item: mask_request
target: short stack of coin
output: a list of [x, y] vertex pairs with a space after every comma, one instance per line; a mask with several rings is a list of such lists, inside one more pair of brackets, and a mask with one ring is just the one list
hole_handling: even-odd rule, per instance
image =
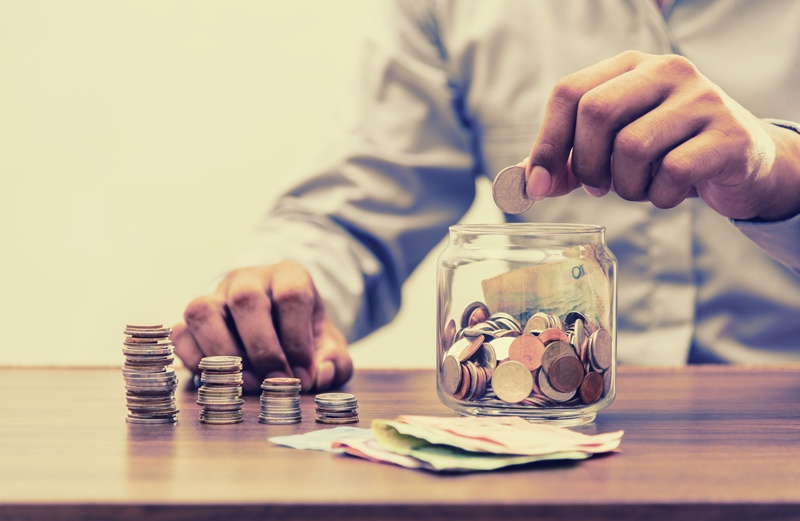
[[358, 404], [355, 396], [348, 393], [324, 393], [315, 396], [316, 412], [316, 422], [324, 424], [345, 424], [356, 423], [359, 421], [358, 412]]
[[171, 424], [177, 422], [178, 411], [174, 395], [178, 380], [174, 370], [168, 367], [174, 360], [172, 343], [169, 338], [171, 329], [160, 324], [127, 324], [124, 331], [125, 335], [122, 351], [125, 357], [123, 372], [126, 388], [126, 400], [128, 411], [126, 422], [140, 424]]
[[244, 403], [242, 397], [242, 358], [237, 356], [212, 356], [200, 359], [199, 367], [202, 371], [200, 380], [202, 384], [198, 391], [197, 404], [201, 406], [200, 417], [200, 423], [219, 425], [239, 423], [243, 421], [243, 414], [242, 410]]
[[283, 378], [267, 378], [262, 382], [261, 390], [259, 422], [266, 424], [299, 424], [302, 418], [300, 394], [302, 384], [298, 378]]

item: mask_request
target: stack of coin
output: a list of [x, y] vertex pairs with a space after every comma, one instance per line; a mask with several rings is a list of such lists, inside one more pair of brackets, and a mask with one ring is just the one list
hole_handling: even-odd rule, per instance
[[460, 330], [451, 319], [443, 329], [442, 345], [444, 349], [439, 375], [440, 388], [455, 399], [487, 405], [510, 404], [540, 407], [578, 407], [593, 404], [610, 393], [612, 382], [613, 349], [611, 335], [595, 320], [575, 311], [559, 316], [539, 311], [532, 314], [523, 327], [515, 317], [504, 313], [491, 314], [484, 304], [475, 301], [465, 308], [460, 318]]
[[197, 404], [201, 406], [200, 417], [200, 423], [219, 425], [239, 423], [243, 421], [243, 414], [242, 410], [244, 403], [242, 397], [242, 358], [237, 356], [212, 356], [200, 359], [199, 367], [202, 371], [200, 380], [202, 384], [198, 391]]
[[356, 423], [359, 421], [358, 412], [358, 404], [355, 396], [348, 393], [326, 393], [315, 396], [316, 412], [316, 422], [324, 424], [343, 424]]
[[160, 324], [127, 324], [124, 331], [125, 335], [122, 351], [125, 357], [123, 372], [126, 388], [126, 400], [128, 411], [126, 422], [141, 424], [171, 424], [177, 422], [178, 410], [174, 395], [178, 380], [174, 370], [168, 367], [174, 360], [172, 343], [169, 339], [171, 329]]
[[261, 384], [262, 394], [260, 400], [260, 409], [259, 422], [266, 424], [299, 424], [302, 418], [300, 397], [301, 383], [298, 378], [266, 378]]

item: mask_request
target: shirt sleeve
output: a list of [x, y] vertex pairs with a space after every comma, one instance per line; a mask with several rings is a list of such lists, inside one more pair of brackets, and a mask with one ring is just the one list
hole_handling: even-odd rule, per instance
[[335, 142], [319, 155], [311, 170], [299, 173], [304, 180], [283, 197], [258, 225], [253, 236], [234, 263], [236, 267], [259, 265], [290, 259], [300, 262], [309, 270], [334, 322], [354, 341], [391, 320], [399, 309], [402, 282], [470, 207], [475, 195], [476, 162], [472, 135], [465, 120], [459, 116], [460, 90], [448, 77], [433, 14], [423, 2], [407, 1], [395, 4], [370, 2], [358, 69], [348, 105]]
[[732, 220], [735, 226], [746, 236], [756, 243], [764, 251], [800, 277], [800, 214], [786, 220], [774, 222], [764, 222]]
[[[774, 222], [763, 222], [736, 220], [731, 220], [742, 233], [756, 243], [768, 254], [791, 270], [800, 277], [800, 214], [786, 220]], [[785, 120], [765, 118], [764, 121], [793, 131], [800, 134], [800, 124]]]

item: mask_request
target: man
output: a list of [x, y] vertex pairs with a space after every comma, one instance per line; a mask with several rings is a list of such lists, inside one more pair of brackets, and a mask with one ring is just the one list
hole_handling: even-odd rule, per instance
[[586, 2], [488, 2], [461, 0], [450, 2], [396, 2], [371, 18], [353, 98], [339, 140], [321, 156], [317, 175], [286, 194], [261, 224], [251, 244], [214, 293], [191, 302], [173, 333], [177, 353], [193, 371], [202, 356], [246, 354], [245, 387], [255, 392], [262, 377], [280, 374], [298, 376], [305, 391], [326, 389], [344, 383], [353, 373], [346, 345], [392, 319], [400, 305], [400, 285], [429, 250], [468, 209], [474, 197], [476, 176], [495, 174], [530, 150], [525, 161], [528, 195], [538, 200], [530, 211], [509, 221], [583, 222], [607, 226], [609, 246], [619, 259], [619, 359], [622, 363], [675, 364], [690, 362], [779, 362], [800, 359], [796, 340], [800, 331], [800, 134], [790, 121], [800, 121], [800, 3], [788, 1], [677, 2], [662, 11], [653, 0]]

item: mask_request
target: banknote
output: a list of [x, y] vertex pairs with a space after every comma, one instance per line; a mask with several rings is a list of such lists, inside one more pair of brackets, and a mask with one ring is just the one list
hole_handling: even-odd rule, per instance
[[[492, 313], [504, 312], [516, 317], [523, 323], [535, 312], [562, 315], [579, 308], [585, 316], [598, 317], [605, 322], [611, 303], [612, 288], [609, 283], [609, 277], [602, 267], [601, 251], [589, 245], [566, 250], [551, 260], [543, 258], [540, 264], [514, 269], [502, 274], [482, 281], [482, 287], [485, 303]], [[602, 327], [609, 329], [610, 324], [601, 322]]]
[[271, 442], [299, 449], [341, 452], [370, 461], [400, 466], [406, 468], [445, 472], [489, 471], [505, 467], [552, 460], [583, 460], [595, 454], [612, 451], [619, 446], [623, 432], [619, 431], [591, 435], [548, 424], [529, 422], [519, 417], [444, 417], [405, 415], [392, 420], [374, 420], [370, 429], [343, 427], [314, 431], [299, 435], [272, 437]]
[[[471, 471], [488, 471], [510, 466], [519, 465], [548, 460], [578, 460], [587, 458], [591, 455], [585, 452], [577, 451], [564, 451], [535, 455], [516, 455], [482, 452], [474, 452], [462, 449], [451, 445], [430, 443], [424, 439], [410, 435], [402, 434], [393, 426], [400, 422], [382, 422], [378, 420], [373, 423], [373, 430], [377, 441], [383, 448], [392, 453], [410, 457], [422, 463], [420, 468], [436, 471], [458, 472]], [[348, 440], [340, 441], [342, 445], [347, 446]]]
[[335, 441], [343, 438], [362, 439], [374, 439], [373, 431], [371, 429], [344, 426], [317, 430], [295, 435], [279, 436], [275, 436], [268, 439], [272, 443], [297, 449], [325, 451], [328, 452], [342, 452], [341, 448], [335, 448], [332, 446]]
[[479, 417], [444, 417], [403, 415], [392, 421], [376, 420], [379, 424], [384, 423], [395, 429], [402, 434], [424, 439], [430, 443], [447, 445], [470, 451], [500, 454], [539, 455], [555, 452], [578, 450], [591, 454], [613, 451], [619, 446], [624, 431], [619, 431], [590, 435], [550, 424], [542, 423], [531, 423], [517, 416]]

